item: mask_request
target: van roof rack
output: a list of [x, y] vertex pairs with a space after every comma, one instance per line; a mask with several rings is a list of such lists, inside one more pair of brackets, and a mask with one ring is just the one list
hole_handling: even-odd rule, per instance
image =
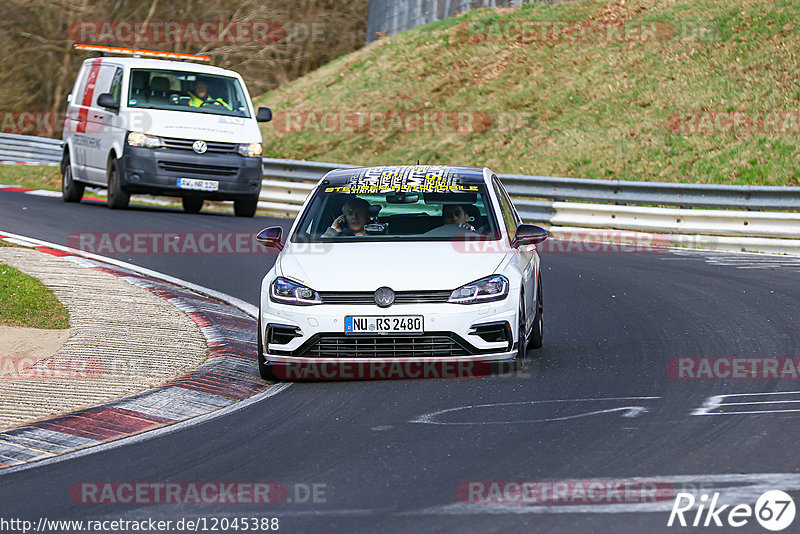
[[205, 61], [210, 61], [210, 56], [169, 52], [147, 50], [126, 48], [110, 46], [93, 45], [87, 44], [74, 44], [74, 49], [87, 51], [98, 52], [103, 56], [107, 53], [115, 54], [130, 55], [134, 57], [151, 57], [163, 59], [188, 60]]

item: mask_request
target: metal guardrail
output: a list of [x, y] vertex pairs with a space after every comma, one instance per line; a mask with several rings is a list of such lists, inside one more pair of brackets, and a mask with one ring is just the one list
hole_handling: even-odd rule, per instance
[[505, 174], [499, 174], [500, 178], [512, 196], [595, 202], [610, 202], [621, 204], [659, 205], [712, 208], [733, 208], [755, 210], [800, 210], [800, 188], [784, 186], [751, 186], [627, 181], [548, 177]]
[[[648, 182], [548, 177], [507, 174], [498, 174], [499, 177], [516, 201], [519, 210], [537, 218], [553, 214], [552, 202], [560, 200], [587, 201], [599, 203], [669, 206], [688, 208], [727, 208], [751, 210], [779, 211], [800, 210], [800, 187], [776, 186], [749, 186]], [[293, 182], [316, 182], [328, 171], [339, 168], [354, 168], [354, 165], [265, 158], [263, 166], [265, 179], [272, 181], [283, 180], [288, 182], [287, 187]]]
[[0, 133], [0, 161], [19, 162], [38, 164], [52, 165], [60, 163], [61, 159], [61, 140], [33, 136], [12, 134]]

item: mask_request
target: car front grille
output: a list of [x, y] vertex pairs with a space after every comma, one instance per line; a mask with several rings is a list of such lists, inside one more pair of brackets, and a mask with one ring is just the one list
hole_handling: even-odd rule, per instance
[[[451, 290], [441, 291], [405, 291], [395, 292], [395, 299], [394, 304], [447, 303], [451, 294]], [[320, 292], [319, 294], [323, 304], [375, 304], [374, 296], [374, 292]]]
[[158, 164], [159, 169], [165, 171], [174, 173], [199, 175], [206, 176], [235, 176], [238, 172], [238, 168], [231, 166], [224, 166], [178, 162], [174, 161], [160, 160]]
[[357, 335], [329, 334], [320, 334], [308, 344], [295, 352], [294, 356], [328, 358], [428, 358], [462, 356], [466, 356], [471, 353], [451, 335], [444, 333], [432, 333], [430, 334], [410, 336], [406, 335], [366, 336]]
[[[238, 154], [238, 144], [218, 142], [206, 141], [207, 147], [206, 153], [225, 154]], [[165, 148], [177, 150], [193, 151], [193, 144], [195, 140], [175, 138], [161, 137]]]

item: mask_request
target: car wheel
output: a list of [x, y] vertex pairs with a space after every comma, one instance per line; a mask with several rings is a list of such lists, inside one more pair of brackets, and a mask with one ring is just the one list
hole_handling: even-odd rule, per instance
[[537, 293], [536, 314], [529, 341], [529, 348], [537, 349], [542, 347], [543, 341], [543, 300], [541, 279], [541, 275], [539, 275], [539, 279], [537, 285]]
[[259, 318], [257, 324], [258, 331], [257, 336], [257, 356], [259, 372], [262, 379], [272, 381], [276, 381], [278, 380], [271, 366], [265, 362], [265, 359], [263, 354], [262, 329], [260, 315], [261, 315], [259, 310]]
[[528, 366], [527, 356], [527, 350], [525, 322], [526, 322], [524, 304], [524, 295], [520, 294], [519, 316], [518, 325], [518, 335], [517, 352], [514, 359], [512, 370], [513, 373], [522, 372], [526, 371]]
[[192, 197], [183, 197], [182, 202], [183, 210], [187, 213], [194, 214], [200, 212], [203, 206], [204, 202], [204, 198]]
[[240, 217], [253, 217], [256, 212], [258, 201], [257, 197], [253, 199], [243, 199], [234, 201], [234, 210], [235, 216]]
[[107, 204], [110, 209], [125, 209], [128, 207], [130, 199], [130, 194], [122, 190], [116, 160], [112, 159], [109, 165], [108, 176], [108, 197]]
[[84, 194], [85, 186], [83, 183], [78, 183], [73, 180], [73, 175], [71, 169], [71, 165], [68, 155], [63, 168], [62, 179], [62, 198], [64, 202], [80, 202]]

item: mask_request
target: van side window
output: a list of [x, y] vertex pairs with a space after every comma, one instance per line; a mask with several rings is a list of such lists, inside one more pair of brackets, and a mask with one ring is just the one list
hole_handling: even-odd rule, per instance
[[101, 93], [113, 93], [112, 88], [112, 82], [115, 80], [118, 67], [111, 65], [91, 65], [87, 85], [85, 91], [91, 91], [91, 107], [97, 107], [97, 99]]
[[121, 68], [117, 68], [111, 83], [110, 92], [113, 97], [114, 101], [119, 104], [120, 103], [122, 82], [122, 77], [123, 71]]

